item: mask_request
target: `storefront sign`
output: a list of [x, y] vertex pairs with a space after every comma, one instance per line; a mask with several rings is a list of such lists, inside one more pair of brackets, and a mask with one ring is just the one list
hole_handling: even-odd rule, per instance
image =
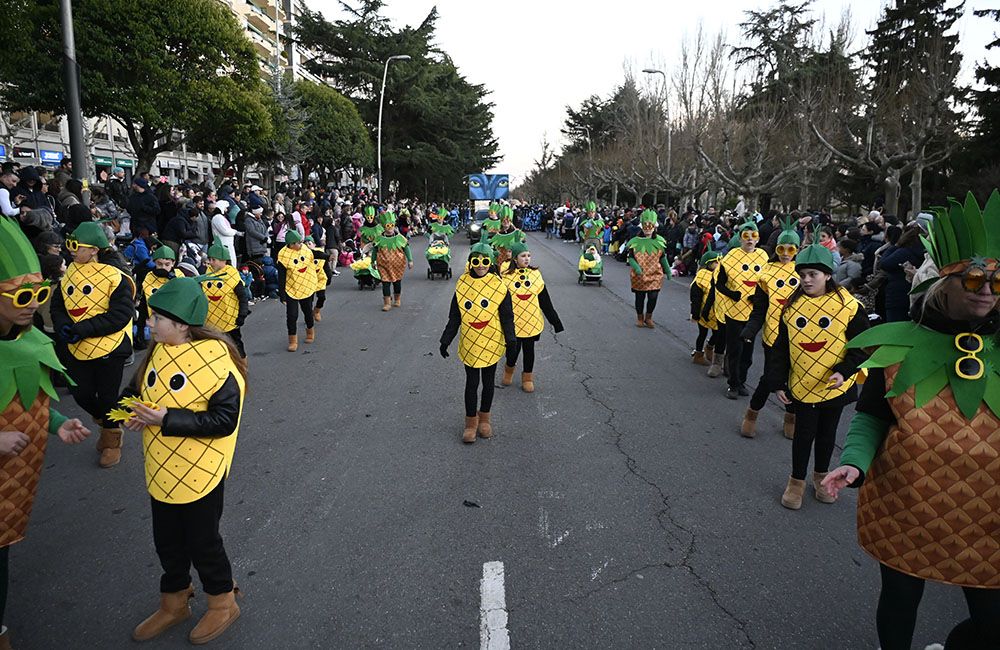
[[64, 157], [64, 153], [60, 151], [41, 150], [41, 161], [43, 165], [54, 166], [58, 166]]

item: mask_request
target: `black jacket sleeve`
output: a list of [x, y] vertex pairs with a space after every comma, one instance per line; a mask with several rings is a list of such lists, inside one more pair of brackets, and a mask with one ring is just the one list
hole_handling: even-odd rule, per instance
[[83, 338], [88, 338], [104, 336], [120, 331], [133, 319], [135, 311], [131, 281], [123, 275], [119, 285], [110, 296], [108, 309], [105, 313], [77, 322], [73, 327], [77, 334]]
[[728, 297], [733, 300], [742, 300], [742, 294], [738, 291], [733, 290], [728, 287], [728, 275], [724, 266], [720, 263], [718, 275], [716, 283], [716, 291]]
[[[865, 350], [857, 348], [849, 348], [846, 352], [844, 360], [834, 366], [833, 372], [840, 373], [843, 377], [848, 378], [857, 373], [861, 364], [865, 362], [869, 355]], [[869, 321], [867, 313], [863, 308], [859, 307], [854, 316], [848, 324], [846, 332], [847, 340], [850, 340], [869, 328]]]
[[287, 295], [285, 291], [287, 271], [284, 266], [275, 258], [275, 266], [278, 276], [278, 289], [280, 298], [284, 300], [287, 299]]
[[50, 299], [50, 314], [55, 332], [58, 334], [64, 325], [71, 325], [72, 321], [67, 313], [61, 289], [58, 284], [52, 284], [52, 295]]
[[714, 279], [709, 290], [708, 296], [702, 309], [701, 316], [704, 320], [710, 320], [711, 315], [715, 305], [716, 295], [716, 289]]
[[692, 282], [690, 289], [690, 303], [691, 307], [690, 312], [692, 320], [699, 320], [704, 296], [704, 290], [696, 284]]
[[234, 289], [238, 299], [238, 312], [236, 320], [236, 327], [242, 327], [242, 326], [250, 312], [249, 305], [249, 291], [245, 284], [241, 281]]
[[768, 393], [787, 388], [789, 378], [790, 366], [789, 337], [786, 325], [782, 319], [779, 324], [779, 330], [770, 355], [767, 355], [763, 377]]
[[758, 285], [751, 299], [753, 305], [753, 309], [748, 321], [743, 330], [744, 334], [744, 338], [753, 338], [760, 331], [764, 324], [770, 303], [768, 294]]
[[558, 315], [553, 306], [548, 292], [547, 287], [543, 287], [538, 299], [540, 308], [548, 322], [553, 325], [555, 332], [562, 332], [564, 328]]
[[440, 338], [440, 347], [447, 348], [451, 343], [458, 332], [460, 327], [461, 317], [456, 296], [454, 295], [450, 305], [448, 321]]
[[868, 372], [868, 377], [861, 389], [860, 396], [856, 405], [856, 411], [870, 415], [882, 420], [892, 423], [896, 423], [896, 416], [892, 411], [886, 396], [887, 391], [884, 368], [870, 368]]
[[211, 397], [206, 411], [198, 412], [181, 408], [168, 408], [161, 426], [161, 434], [165, 436], [211, 438], [221, 438], [231, 435], [236, 429], [240, 413], [241, 399], [238, 382], [231, 373], [224, 383]]
[[516, 336], [512, 303], [512, 299], [508, 291], [499, 306], [499, 315], [504, 336], [506, 342], [511, 342], [516, 341]]

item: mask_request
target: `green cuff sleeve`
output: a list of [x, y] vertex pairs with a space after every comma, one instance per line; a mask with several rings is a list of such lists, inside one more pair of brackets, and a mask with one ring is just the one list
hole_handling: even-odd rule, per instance
[[411, 250], [408, 244], [404, 246], [404, 253], [406, 258], [408, 262], [412, 262], [412, 255]]
[[48, 433], [55, 436], [63, 423], [69, 419], [51, 407], [49, 409], [49, 422]]
[[842, 453], [840, 459], [841, 464], [854, 466], [866, 473], [885, 438], [891, 425], [889, 422], [863, 412], [857, 412], [851, 421]]
[[628, 262], [631, 268], [638, 274], [642, 275], [642, 269], [638, 262], [634, 258], [629, 258]]
[[669, 261], [666, 255], [662, 255], [660, 262], [661, 266], [665, 274], [670, 275], [671, 269]]

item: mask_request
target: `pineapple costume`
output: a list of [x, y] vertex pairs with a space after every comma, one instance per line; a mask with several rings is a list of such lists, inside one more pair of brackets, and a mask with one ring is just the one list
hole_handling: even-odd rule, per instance
[[[511, 299], [506, 285], [495, 269], [495, 251], [483, 240], [471, 247], [468, 270], [458, 279], [450, 308], [448, 321], [440, 338], [440, 355], [445, 358], [449, 357], [448, 348], [455, 336], [459, 335], [459, 356], [466, 369], [465, 401], [466, 417], [462, 441], [470, 443], [475, 441], [477, 435], [486, 438], [492, 436], [491, 413], [496, 365], [505, 352], [507, 343], [516, 339]], [[478, 408], [476, 402], [480, 381], [482, 385], [482, 398]], [[482, 275], [477, 275], [476, 268], [489, 267]]]
[[[160, 579], [161, 607], [133, 630], [133, 639], [148, 640], [191, 615], [188, 600], [192, 593], [190, 570], [192, 563], [198, 572], [208, 600], [208, 610], [188, 636], [193, 643], [201, 644], [221, 634], [241, 613], [235, 599], [231, 567], [219, 530], [224, 498], [224, 482], [232, 464], [245, 395], [245, 377], [228, 344], [215, 338], [189, 339], [173, 343], [157, 342], [146, 361], [140, 367], [122, 405], [134, 409], [137, 402], [165, 412], [160, 424], [146, 424], [143, 428], [146, 486], [150, 495], [155, 547], [164, 571]], [[172, 279], [150, 299], [150, 309], [165, 318], [191, 326], [205, 326], [209, 306], [199, 278]], [[115, 415], [132, 417], [127, 411]]]
[[[919, 321], [880, 325], [851, 341], [850, 347], [875, 350], [864, 366], [870, 371], [840, 461], [861, 471], [857, 519], [859, 543], [866, 552], [888, 568], [907, 575], [965, 587], [987, 588], [994, 608], [1000, 603], [1000, 408], [1000, 320], [995, 309], [979, 321], [959, 321], [941, 310], [941, 302], [918, 302]], [[925, 246], [942, 275], [972, 291], [991, 281], [1000, 265], [1000, 194], [994, 189], [983, 211], [970, 192], [963, 205], [952, 199], [948, 208], [937, 208]], [[996, 617], [990, 622], [972, 620], [973, 624], [989, 626], [998, 634]], [[916, 290], [925, 289], [941, 279], [937, 277]]]
[[301, 234], [289, 232], [286, 238], [286, 246], [278, 254], [279, 281], [282, 291], [286, 308], [286, 325], [288, 336], [288, 351], [293, 352], [298, 349], [297, 322], [299, 310], [303, 315], [307, 329], [305, 340], [306, 344], [315, 341], [315, 313], [313, 307], [314, 296], [317, 288], [317, 275], [315, 270], [313, 254], [309, 248], [303, 245]]
[[[715, 315], [715, 303], [716, 295], [714, 283], [720, 254], [709, 250], [700, 258], [698, 270], [689, 290], [691, 318], [698, 325], [698, 334], [695, 347], [691, 354], [693, 364], [705, 366], [712, 362], [717, 349], [720, 354], [724, 354], [724, 344], [719, 333], [720, 325]], [[706, 356], [706, 338], [710, 355]]]
[[586, 217], [581, 226], [581, 232], [583, 243], [583, 248], [586, 249], [588, 245], [593, 244], [597, 246], [599, 250], [603, 250], [603, 239], [605, 226], [605, 222], [597, 213], [596, 205], [594, 201], [588, 201], [585, 207]]
[[497, 265], [502, 275], [506, 272], [510, 264], [511, 256], [511, 247], [516, 243], [527, 241], [524, 232], [513, 227], [513, 209], [509, 206], [503, 205], [498, 208], [498, 215], [500, 219], [500, 225], [495, 234], [490, 237], [490, 244], [497, 253]]
[[206, 324], [230, 336], [244, 359], [246, 355], [240, 329], [249, 313], [249, 292], [237, 269], [229, 263], [229, 249], [217, 238], [208, 251], [208, 259], [226, 261], [225, 265], [219, 271], [211, 270], [208, 276], [202, 279], [201, 287], [208, 301], [208, 312]]
[[[170, 279], [184, 275], [178, 269], [172, 268], [168, 271], [156, 265], [143, 276], [139, 295], [138, 314], [136, 333], [136, 338], [133, 342], [133, 346], [137, 350], [145, 349], [147, 344], [146, 337], [144, 331], [149, 315], [147, 302], [149, 297], [165, 284]], [[157, 264], [157, 260], [173, 260], [176, 264], [176, 255], [170, 247], [161, 244], [151, 255], [154, 265]]]
[[[380, 220], [384, 232], [376, 238], [372, 252], [372, 257], [382, 283], [383, 304], [382, 311], [389, 311], [393, 305], [397, 307], [401, 306], [401, 293], [402, 279], [408, 266], [412, 266], [412, 254], [406, 237], [396, 231], [396, 215], [390, 211], [382, 213]], [[395, 294], [394, 303], [391, 295]]]
[[650, 233], [634, 237], [626, 244], [628, 260], [631, 272], [631, 289], [635, 296], [635, 308], [637, 319], [637, 327], [654, 328], [652, 317], [655, 308], [659, 291], [661, 290], [665, 274], [669, 272], [669, 263], [666, 253], [666, 242], [661, 236], [654, 234], [658, 219], [654, 211], [647, 209], [640, 214], [640, 223], [645, 230], [651, 227]]
[[522, 253], [528, 252], [527, 245], [519, 242], [512, 245], [511, 252], [513, 256], [510, 269], [502, 276], [512, 303], [516, 340], [506, 344], [506, 362], [502, 381], [502, 385], [511, 385], [518, 357], [523, 350], [524, 355], [522, 379], [522, 389], [526, 392], [534, 392], [534, 346], [544, 329], [543, 316], [552, 324], [556, 333], [563, 331], [563, 326], [554, 308], [540, 271], [530, 266], [522, 267], [517, 266], [517, 258]]
[[376, 207], [369, 205], [364, 208], [363, 216], [364, 220], [359, 231], [359, 236], [362, 247], [373, 242], [381, 234], [382, 228], [376, 219]]

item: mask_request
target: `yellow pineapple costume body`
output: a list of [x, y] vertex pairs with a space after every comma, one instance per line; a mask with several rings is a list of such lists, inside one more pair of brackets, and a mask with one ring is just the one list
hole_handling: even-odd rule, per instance
[[539, 336], [544, 328], [543, 314], [539, 301], [539, 296], [545, 288], [545, 284], [539, 269], [525, 268], [516, 270], [503, 276], [506, 287], [511, 296], [514, 317], [515, 333], [518, 338], [533, 338]]
[[311, 251], [305, 246], [301, 246], [297, 251], [287, 246], [278, 251], [278, 261], [285, 269], [285, 292], [287, 296], [295, 300], [305, 299], [313, 295], [316, 290], [316, 275], [313, 262], [314, 258]]
[[[405, 238], [401, 235], [388, 238], [379, 236], [376, 240], [376, 248], [375, 265], [383, 282], [392, 283], [403, 279], [407, 266], [408, 260], [406, 254]], [[382, 240], [396, 240], [397, 238], [402, 239], [403, 244], [396, 247], [390, 247], [384, 244]]]
[[717, 292], [718, 309], [723, 314], [726, 321], [747, 321], [752, 311], [751, 297], [756, 289], [757, 284], [767, 263], [767, 255], [763, 250], [755, 249], [749, 253], [740, 248], [733, 248], [723, 257], [720, 263], [719, 279], [724, 279], [726, 288], [731, 292], [737, 292], [742, 296], [738, 300], [721, 292]]
[[211, 277], [200, 284], [208, 302], [208, 313], [206, 324], [226, 333], [237, 328], [240, 304], [236, 291], [243, 286], [242, 279], [235, 267], [227, 264], [221, 271], [210, 273]]
[[761, 276], [758, 286], [767, 294], [768, 304], [763, 327], [763, 344], [769, 347], [773, 346], [778, 332], [782, 311], [799, 284], [799, 277], [795, 270], [794, 262], [783, 264], [779, 262], [772, 262], [767, 264]]
[[455, 297], [461, 317], [461, 326], [459, 330], [459, 357], [465, 365], [475, 368], [482, 368], [496, 364], [505, 353], [505, 339], [499, 312], [501, 303], [507, 296], [507, 288], [502, 279], [496, 273], [488, 273], [484, 278], [474, 278], [468, 273], [463, 273], [456, 284]]
[[149, 297], [165, 284], [168, 280], [184, 275], [178, 270], [173, 268], [166, 277], [160, 276], [151, 271], [145, 275], [142, 285], [142, 289], [145, 300], [148, 301]]
[[696, 322], [707, 329], [714, 330], [718, 328], [718, 321], [716, 317], [714, 308], [709, 309], [706, 316], [704, 308], [712, 289], [714, 270], [706, 268], [702, 268], [698, 270], [692, 283], [698, 287], [701, 291], [700, 303], [697, 307], [697, 317]]
[[782, 320], [787, 329], [791, 367], [788, 385], [793, 397], [800, 402], [811, 404], [830, 401], [845, 394], [855, 385], [856, 375], [845, 376], [845, 380], [839, 388], [828, 387], [829, 378], [835, 367], [845, 359], [848, 327], [860, 308], [860, 303], [845, 291], [833, 291], [818, 297], [801, 296], [783, 312]]
[[[124, 281], [130, 286], [130, 298], [134, 300], [135, 286], [132, 278], [113, 266], [94, 261], [84, 264], [71, 263], [59, 286], [66, 312], [75, 324], [105, 314], [109, 309], [112, 295]], [[83, 362], [101, 358], [117, 350], [126, 339], [131, 342], [133, 322], [129, 321], [123, 328], [111, 333], [82, 339], [68, 344], [68, 348], [73, 357]]]

